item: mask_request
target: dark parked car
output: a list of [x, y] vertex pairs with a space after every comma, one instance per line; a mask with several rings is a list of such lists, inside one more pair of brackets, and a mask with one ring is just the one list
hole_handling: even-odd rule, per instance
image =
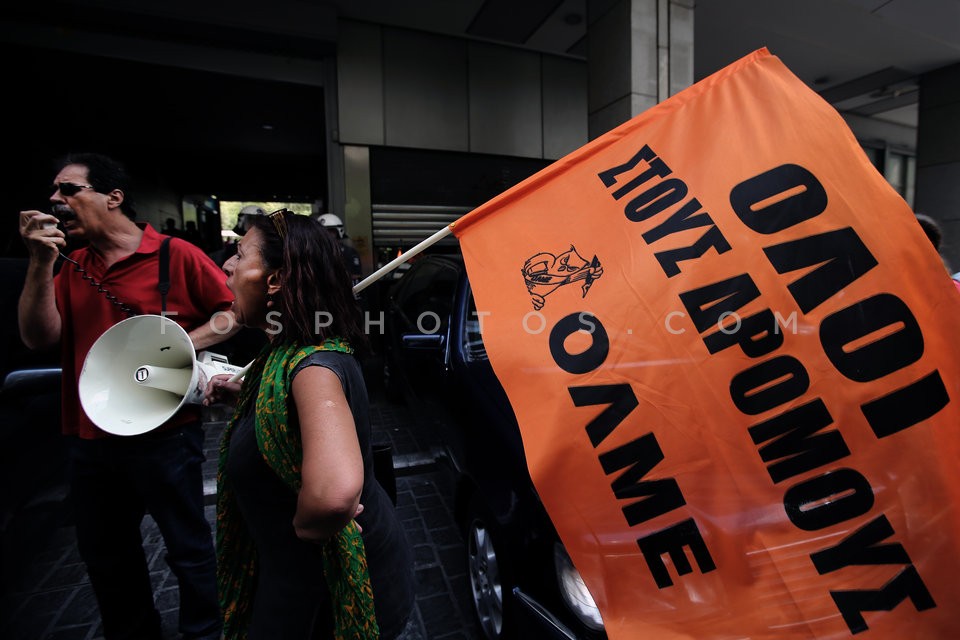
[[517, 637], [605, 638], [597, 608], [564, 549], [529, 477], [518, 425], [504, 391], [493, 372], [481, 338], [479, 320], [461, 256], [433, 255], [418, 259], [390, 291], [387, 311], [384, 380], [389, 394], [406, 396], [424, 417], [434, 422], [455, 478], [455, 510], [465, 536], [470, 583], [477, 616], [484, 634], [492, 640]]
[[26, 270], [26, 259], [0, 257], [0, 301], [5, 312], [0, 323], [0, 461], [0, 556], [3, 592], [14, 586], [33, 558], [33, 553], [44, 539], [68, 519], [65, 473], [66, 461], [63, 438], [60, 434], [60, 394], [61, 374], [58, 349], [35, 353], [26, 349], [19, 338], [16, 309]]

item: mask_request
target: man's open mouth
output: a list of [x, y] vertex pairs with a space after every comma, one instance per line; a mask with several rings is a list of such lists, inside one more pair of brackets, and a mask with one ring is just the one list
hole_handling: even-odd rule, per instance
[[64, 206], [53, 206], [51, 210], [52, 215], [56, 216], [63, 223], [69, 222], [77, 219], [76, 213], [68, 207]]

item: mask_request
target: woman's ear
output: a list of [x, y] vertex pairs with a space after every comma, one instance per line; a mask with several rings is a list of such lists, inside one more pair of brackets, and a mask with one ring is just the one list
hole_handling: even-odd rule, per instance
[[278, 293], [282, 288], [282, 282], [278, 271], [275, 271], [268, 275], [267, 282], [267, 294], [272, 295]]

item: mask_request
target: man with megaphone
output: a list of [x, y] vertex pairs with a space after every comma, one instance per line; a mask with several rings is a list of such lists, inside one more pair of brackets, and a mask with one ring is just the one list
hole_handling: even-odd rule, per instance
[[[185, 406], [162, 424], [135, 429], [129, 437], [105, 432], [84, 412], [77, 386], [89, 349], [106, 331], [129, 316], [164, 313], [187, 332], [188, 352], [223, 341], [239, 328], [230, 309], [234, 296], [226, 287], [224, 273], [198, 248], [181, 239], [164, 240], [149, 224], [137, 224], [132, 219], [126, 171], [116, 160], [97, 154], [76, 154], [62, 159], [51, 189], [52, 215], [37, 211], [20, 212], [20, 231], [31, 257], [18, 311], [21, 338], [29, 348], [47, 348], [60, 343], [63, 365], [63, 430], [70, 440], [70, 479], [78, 545], [98, 600], [105, 638], [161, 638], [161, 630], [140, 533], [141, 520], [148, 510], [162, 531], [167, 550], [167, 561], [178, 580], [180, 595], [180, 630], [184, 638], [219, 638], [221, 626], [216, 587], [215, 557], [209, 525], [204, 516], [201, 467], [203, 434], [198, 406]], [[56, 275], [54, 266], [68, 239], [86, 242], [87, 246], [73, 252]], [[140, 335], [129, 346], [135, 348], [154, 339]]]

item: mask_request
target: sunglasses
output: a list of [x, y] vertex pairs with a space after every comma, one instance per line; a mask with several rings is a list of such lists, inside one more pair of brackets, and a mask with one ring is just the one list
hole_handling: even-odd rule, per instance
[[285, 218], [286, 214], [291, 213], [288, 209], [284, 208], [268, 214], [268, 218], [273, 222], [275, 229], [280, 237], [281, 240], [284, 240], [286, 235], [286, 220]]
[[93, 185], [84, 185], [67, 182], [54, 183], [55, 188], [64, 196], [67, 197], [73, 196], [80, 192], [83, 189], [94, 189]]

